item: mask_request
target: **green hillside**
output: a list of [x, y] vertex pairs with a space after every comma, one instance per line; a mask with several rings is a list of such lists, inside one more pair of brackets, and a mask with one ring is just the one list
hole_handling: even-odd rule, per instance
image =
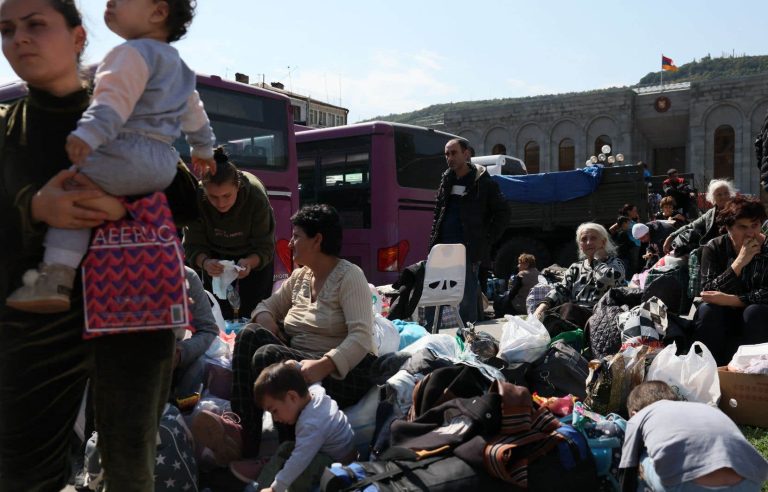
[[[713, 58], [708, 55], [700, 60], [687, 63], [680, 66], [678, 72], [664, 72], [664, 82], [698, 81], [741, 76], [753, 75], [768, 71], [768, 56], [750, 56]], [[638, 85], [654, 85], [660, 83], [661, 72], [651, 72], [640, 79]]]
[[[750, 56], [713, 58], [708, 55], [699, 60], [680, 65], [678, 72], [664, 72], [664, 83], [707, 80], [752, 75], [768, 72], [768, 56]], [[501, 99], [455, 102], [432, 105], [415, 111], [376, 117], [368, 121], [379, 120], [426, 126], [436, 125], [442, 123], [444, 112], [449, 111], [479, 109], [518, 101], [530, 98], [503, 98]], [[660, 83], [660, 72], [651, 72], [641, 78], [636, 86], [656, 85]], [[600, 90], [584, 92], [599, 92]]]

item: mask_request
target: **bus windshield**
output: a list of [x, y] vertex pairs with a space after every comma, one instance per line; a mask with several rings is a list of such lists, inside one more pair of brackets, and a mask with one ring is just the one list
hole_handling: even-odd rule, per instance
[[[288, 165], [288, 139], [286, 133], [288, 125], [285, 103], [280, 100], [263, 97], [259, 95], [230, 91], [218, 88], [198, 85], [198, 89], [217, 140], [216, 145], [223, 145], [230, 155], [230, 159], [240, 167], [277, 171], [286, 169]], [[174, 144], [184, 160], [189, 162], [189, 147], [182, 136]]]

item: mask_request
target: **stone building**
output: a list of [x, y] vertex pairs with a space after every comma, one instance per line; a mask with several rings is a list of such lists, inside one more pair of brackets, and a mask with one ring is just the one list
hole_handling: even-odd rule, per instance
[[598, 153], [603, 144], [610, 144], [616, 153], [624, 153], [628, 162], [646, 161], [654, 174], [661, 174], [671, 167], [696, 174], [696, 186], [703, 190], [712, 177], [733, 178], [737, 188], [744, 193], [759, 193], [759, 177], [753, 143], [768, 111], [768, 74], [695, 82], [685, 82], [652, 87], [617, 88], [579, 93], [523, 98], [503, 101], [497, 107], [446, 112], [440, 129], [468, 138], [478, 155], [502, 153], [522, 158], [532, 173], [582, 168], [587, 158]]
[[331, 104], [308, 96], [295, 93], [285, 89], [284, 84], [277, 82], [273, 82], [269, 84], [261, 82], [252, 85], [285, 95], [290, 98], [291, 102], [294, 123], [300, 124], [314, 128], [323, 128], [346, 125], [348, 122], [348, 117], [349, 109]]

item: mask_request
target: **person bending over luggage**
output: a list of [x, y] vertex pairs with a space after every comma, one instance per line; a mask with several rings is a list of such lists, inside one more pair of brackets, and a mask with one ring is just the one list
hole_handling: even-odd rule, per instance
[[318, 484], [325, 468], [335, 462], [348, 463], [355, 459], [354, 434], [345, 414], [340, 410], [337, 403], [327, 395], [320, 384], [307, 385], [302, 374], [300, 365], [295, 360], [275, 363], [263, 370], [254, 384], [253, 391], [255, 404], [262, 409], [270, 412], [274, 421], [290, 426], [295, 426], [295, 440], [283, 442], [259, 475], [257, 481], [262, 492], [282, 492], [289, 489], [293, 492], [310, 491]]
[[[200, 413], [209, 421], [208, 428], [221, 434], [223, 428], [234, 429], [231, 440], [202, 443], [220, 457], [232, 454], [232, 446], [220, 447], [221, 442], [240, 444], [235, 451], [248, 458], [257, 458], [261, 441], [263, 411], [253, 404], [253, 384], [264, 369], [274, 363], [289, 360], [301, 360], [301, 373], [308, 384], [321, 382], [328, 393], [342, 408], [355, 404], [373, 387], [371, 367], [376, 360], [373, 338], [373, 313], [370, 290], [365, 276], [359, 267], [338, 257], [342, 241], [342, 229], [338, 212], [331, 206], [320, 204], [302, 207], [292, 218], [293, 234], [289, 245], [293, 252], [295, 262], [303, 267], [295, 269], [278, 291], [257, 306], [253, 315], [253, 323], [246, 326], [236, 338], [232, 364], [233, 374], [232, 409], [240, 418], [241, 428], [213, 414]], [[252, 460], [243, 460], [230, 463], [230, 469], [242, 476], [257, 478], [259, 462]], [[281, 440], [287, 439], [289, 429], [277, 425]], [[207, 427], [199, 422], [197, 428]]]
[[[736, 425], [722, 411], [702, 403], [678, 401], [675, 393], [669, 385], [660, 381], [649, 381], [640, 384], [629, 393], [627, 404], [630, 417], [628, 421], [619, 468], [625, 470], [624, 490], [651, 490], [655, 492], [676, 490], [695, 491], [721, 490], [742, 491], [760, 491], [762, 482], [768, 479], [768, 463], [746, 439]], [[645, 487], [634, 487], [634, 480], [626, 478], [634, 475], [634, 468], [639, 468], [639, 479], [645, 483]]]
[[556, 285], [546, 298], [536, 309], [534, 315], [543, 321], [551, 335], [554, 336], [571, 326], [558, 322], [564, 320], [577, 327], [583, 328], [591, 315], [593, 307], [604, 293], [612, 287], [624, 285], [625, 272], [622, 262], [615, 256], [616, 248], [610, 239], [607, 230], [601, 225], [589, 222], [580, 225], [576, 232], [576, 241], [578, 245], [580, 260], [569, 267], [562, 282]]
[[[200, 273], [206, 289], [212, 291], [212, 279], [222, 275], [224, 268], [220, 261], [229, 260], [244, 268], [233, 285], [240, 297], [239, 313], [249, 317], [255, 307], [272, 293], [274, 263], [275, 233], [275, 219], [265, 186], [255, 175], [238, 169], [230, 160], [223, 147], [214, 150], [216, 173], [204, 173], [196, 198], [200, 214], [199, 219], [188, 226], [184, 234], [184, 245], [187, 262]], [[217, 299], [225, 319], [234, 319], [234, 311], [228, 300]]]
[[766, 219], [766, 212], [759, 199], [737, 196], [729, 202], [718, 215], [718, 221], [725, 226], [727, 233], [708, 242], [701, 250], [702, 299], [704, 303], [699, 306], [694, 317], [695, 339], [703, 342], [712, 352], [719, 366], [727, 364], [739, 345], [768, 342], [768, 243], [765, 236], [761, 231], [761, 225]]

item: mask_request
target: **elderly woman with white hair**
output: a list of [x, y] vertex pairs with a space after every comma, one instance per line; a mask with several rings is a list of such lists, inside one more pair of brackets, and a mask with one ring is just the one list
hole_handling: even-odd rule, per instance
[[609, 288], [624, 285], [625, 271], [622, 263], [616, 256], [616, 248], [610, 239], [607, 230], [601, 225], [589, 222], [580, 225], [576, 232], [576, 240], [579, 250], [580, 260], [569, 267], [562, 282], [556, 285], [534, 312], [535, 317], [543, 320], [551, 335], [556, 335], [561, 323], [548, 323], [549, 314], [583, 328], [592, 313], [592, 308]]
[[718, 213], [730, 199], [736, 196], [736, 191], [731, 180], [714, 179], [709, 182], [706, 198], [708, 202], [715, 205], [694, 221], [681, 227], [668, 236], [663, 245], [664, 254], [674, 250], [676, 256], [680, 257], [706, 244], [710, 240], [719, 236], [719, 229], [715, 219]]

